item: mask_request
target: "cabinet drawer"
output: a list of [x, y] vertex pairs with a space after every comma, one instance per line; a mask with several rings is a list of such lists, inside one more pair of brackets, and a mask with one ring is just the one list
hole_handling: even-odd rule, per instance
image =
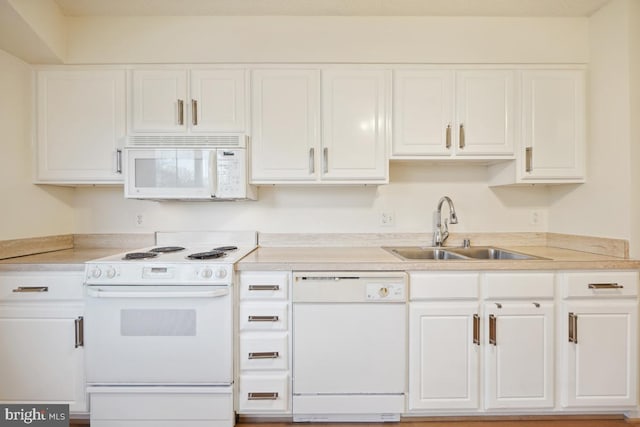
[[241, 334], [239, 346], [240, 370], [288, 370], [288, 333], [254, 333], [248, 332]]
[[532, 272], [523, 272], [521, 273], [486, 273], [484, 280], [484, 293], [485, 299], [514, 298], [554, 298], [554, 286], [555, 276], [553, 272], [538, 273]]
[[638, 294], [638, 273], [634, 271], [591, 271], [593, 272], [565, 273], [561, 275], [563, 298], [615, 297], [636, 297]]
[[0, 274], [0, 301], [7, 302], [21, 302], [55, 300], [83, 300], [83, 272], [30, 272], [26, 273], [10, 272]]
[[437, 299], [477, 299], [479, 294], [479, 274], [475, 273], [410, 273], [410, 300]]
[[289, 408], [289, 374], [261, 376], [257, 375], [240, 375], [239, 398], [239, 412], [287, 412]]
[[239, 322], [240, 330], [268, 331], [284, 331], [288, 329], [288, 303], [284, 302], [282, 303], [242, 303], [240, 306]]
[[247, 300], [264, 299], [275, 300], [286, 300], [288, 296], [289, 272], [242, 272], [240, 275], [240, 300]]

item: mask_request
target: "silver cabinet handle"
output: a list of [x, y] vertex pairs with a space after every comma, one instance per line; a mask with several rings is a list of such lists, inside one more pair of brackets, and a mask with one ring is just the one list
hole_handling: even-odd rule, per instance
[[276, 316], [250, 316], [252, 315], [248, 316], [248, 321], [251, 322], [275, 322], [279, 321], [279, 316], [275, 315]]
[[446, 148], [449, 149], [451, 148], [451, 126], [452, 125], [448, 124], [446, 130]]
[[310, 174], [314, 174], [315, 172], [315, 150], [313, 147], [309, 149], [309, 172]]
[[12, 292], [17, 293], [25, 293], [44, 292], [48, 292], [48, 287], [46, 286], [20, 286], [12, 290]]
[[578, 334], [577, 324], [578, 316], [571, 312], [568, 315], [568, 342], [577, 344], [578, 343], [578, 339], [577, 332]]
[[84, 321], [82, 316], [81, 316], [76, 319], [75, 320], [75, 348], [82, 347], [84, 346]]
[[279, 358], [279, 352], [252, 352], [248, 353], [248, 359], [252, 360], [261, 359], [275, 359]]
[[588, 289], [622, 289], [625, 287], [624, 286], [617, 283], [592, 283], [588, 284]]
[[248, 400], [277, 400], [279, 395], [277, 392], [252, 392], [248, 393]]
[[323, 173], [328, 173], [328, 149], [326, 146], [323, 150]]
[[464, 125], [462, 124], [460, 124], [459, 129], [459, 147], [460, 149], [464, 149], [466, 145], [465, 138], [465, 132]]
[[249, 285], [249, 291], [279, 291], [281, 286], [277, 285]]
[[182, 99], [178, 99], [177, 101], [178, 115], [178, 124], [180, 125], [184, 125], [184, 102]]
[[116, 152], [116, 173], [118, 174], [122, 174], [123, 171], [122, 166], [122, 151], [121, 149], [117, 149]]
[[525, 172], [529, 173], [532, 172], [532, 153], [533, 147], [526, 147], [525, 152]]
[[478, 314], [474, 314], [473, 317], [473, 344], [480, 345], [480, 318]]
[[497, 345], [496, 334], [496, 318], [493, 314], [489, 314], [489, 344], [496, 346]]
[[191, 101], [192, 105], [192, 124], [195, 126], [199, 125], [198, 124], [198, 104], [197, 100], [193, 100]]

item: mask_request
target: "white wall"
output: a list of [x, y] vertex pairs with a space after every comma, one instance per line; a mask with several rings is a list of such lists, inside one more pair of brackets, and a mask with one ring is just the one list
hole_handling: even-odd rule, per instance
[[640, 120], [640, 0], [630, 1], [629, 26], [631, 31], [629, 48], [630, 56], [630, 74], [631, 80], [630, 84], [631, 102], [631, 154], [630, 158], [631, 178], [631, 239], [630, 252], [635, 258], [640, 258], [640, 127], [637, 125]]
[[[77, 218], [76, 233], [106, 232], [139, 232], [161, 230], [242, 229], [255, 229], [266, 232], [429, 232], [432, 228], [432, 214], [440, 197], [447, 194], [453, 199], [460, 223], [451, 227], [451, 231], [546, 231], [547, 190], [543, 188], [513, 189], [489, 189], [486, 184], [486, 168], [482, 166], [436, 166], [417, 163], [412, 165], [397, 165], [393, 163], [391, 169], [391, 184], [382, 186], [336, 187], [260, 187], [258, 201], [213, 203], [207, 202], [158, 202], [131, 200], [123, 201], [121, 188], [77, 188], [75, 204]], [[395, 226], [386, 228], [379, 224], [382, 211], [395, 215]], [[541, 215], [538, 224], [529, 223], [533, 211]], [[143, 226], [136, 225], [138, 215], [142, 215]]]
[[558, 187], [551, 190], [551, 201], [549, 213], [549, 231], [627, 239], [631, 239], [631, 193], [639, 190], [636, 183], [632, 188], [632, 180], [630, 158], [631, 146], [630, 131], [631, 127], [630, 104], [630, 56], [629, 0], [613, 0], [598, 11], [589, 20], [590, 64], [590, 76], [589, 91], [590, 95], [588, 160], [587, 167], [587, 183], [573, 188]]
[[50, 187], [39, 187], [32, 184], [32, 172], [31, 133], [33, 80], [31, 67], [8, 53], [0, 50], [0, 126], [0, 135], [2, 151], [0, 158], [0, 199], [3, 205], [0, 211], [0, 240], [70, 233], [73, 232], [73, 190], [68, 188]]
[[230, 62], [377, 62], [530, 63], [585, 63], [588, 58], [586, 18], [400, 17], [94, 17], [68, 18], [68, 34], [67, 63], [159, 63]]

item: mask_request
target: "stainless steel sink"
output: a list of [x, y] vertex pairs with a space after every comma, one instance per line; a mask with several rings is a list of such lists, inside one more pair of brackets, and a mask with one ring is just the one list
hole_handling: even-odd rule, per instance
[[405, 260], [458, 260], [469, 259], [468, 257], [445, 250], [441, 248], [433, 247], [384, 247], [384, 249]]
[[407, 247], [384, 247], [382, 248], [404, 260], [525, 260], [546, 259], [544, 258], [494, 247], [483, 246], [463, 248], [449, 247], [445, 248], [435, 247], [405, 246]]
[[452, 252], [472, 259], [493, 260], [522, 260], [545, 259], [540, 257], [502, 249], [494, 247], [482, 247], [459, 248], [449, 248], [448, 250]]

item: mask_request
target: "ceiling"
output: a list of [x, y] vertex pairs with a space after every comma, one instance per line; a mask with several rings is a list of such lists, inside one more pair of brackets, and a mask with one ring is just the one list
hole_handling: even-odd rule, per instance
[[543, 17], [588, 17], [610, 0], [55, 0], [65, 16], [266, 16], [431, 16], [498, 16]]

